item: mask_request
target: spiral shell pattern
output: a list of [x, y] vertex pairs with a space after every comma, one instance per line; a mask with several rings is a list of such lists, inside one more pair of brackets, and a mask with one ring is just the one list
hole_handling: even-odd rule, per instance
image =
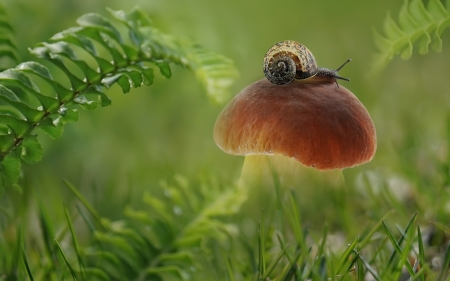
[[287, 40], [275, 44], [268, 50], [264, 58], [263, 70], [266, 77], [271, 83], [281, 85], [290, 83], [295, 79], [307, 79], [317, 74], [318, 68], [313, 55], [304, 45], [294, 41]]

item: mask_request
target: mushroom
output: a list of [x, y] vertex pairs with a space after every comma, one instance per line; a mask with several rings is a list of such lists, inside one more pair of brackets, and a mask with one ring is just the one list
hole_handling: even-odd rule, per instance
[[[240, 180], [244, 184], [273, 182], [274, 171], [282, 183], [292, 185], [298, 184], [297, 178], [301, 178], [305, 175], [317, 177], [317, 171], [332, 171], [331, 184], [342, 184], [342, 169], [360, 165], [371, 160], [376, 152], [376, 134], [374, 125], [365, 107], [350, 91], [341, 85], [337, 85], [335, 78], [325, 79], [315, 79], [295, 80], [290, 83], [282, 85], [273, 84], [266, 79], [260, 80], [248, 86], [232, 99], [219, 115], [214, 128], [214, 139], [219, 148], [230, 154], [246, 156]], [[319, 173], [319, 178], [324, 174]]]

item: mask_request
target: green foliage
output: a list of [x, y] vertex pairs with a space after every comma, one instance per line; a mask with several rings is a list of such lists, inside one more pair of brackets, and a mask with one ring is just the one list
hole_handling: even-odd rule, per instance
[[[145, 210], [136, 210], [128, 206], [124, 210], [122, 219], [114, 221], [99, 215], [92, 206], [70, 183], [65, 182], [75, 196], [79, 198], [85, 208], [77, 207], [77, 212], [72, 216], [66, 208], [67, 226], [57, 234], [43, 206], [40, 211], [40, 221], [43, 243], [46, 249], [41, 258], [41, 264], [28, 264], [26, 255], [23, 258], [24, 266], [11, 265], [15, 270], [8, 271], [8, 276], [14, 273], [20, 276], [28, 275], [40, 280], [61, 280], [61, 276], [76, 280], [161, 280], [167, 276], [181, 280], [190, 280], [201, 267], [202, 256], [210, 253], [208, 246], [213, 242], [224, 246], [239, 233], [237, 226], [228, 219], [236, 215], [246, 198], [246, 189], [234, 187], [223, 188], [214, 184], [201, 184], [195, 186], [182, 176], [176, 175], [173, 183], [161, 182], [163, 194], [160, 198], [150, 193], [144, 194], [143, 201], [147, 207]], [[87, 246], [80, 243], [73, 223], [78, 223], [78, 230], [82, 222], [89, 229], [92, 239]], [[0, 242], [0, 247], [5, 245]]]
[[[449, 277], [450, 246], [440, 241], [435, 248], [430, 241], [430, 236], [439, 237], [438, 228], [425, 230], [427, 237], [422, 236], [423, 229], [418, 224], [418, 213], [414, 213], [405, 223], [404, 227], [392, 223], [393, 212], [389, 211], [377, 221], [371, 216], [365, 217], [369, 222], [363, 226], [358, 224], [356, 237], [345, 236], [334, 227], [325, 225], [321, 233], [316, 232], [306, 224], [310, 220], [301, 213], [302, 207], [298, 199], [302, 196], [301, 192], [287, 190], [280, 186], [271, 203], [266, 206], [256, 231], [252, 234], [249, 228], [253, 221], [242, 209], [247, 202], [249, 189], [237, 186], [222, 186], [212, 181], [192, 181], [177, 174], [172, 180], [160, 182], [160, 191], [146, 192], [142, 197], [143, 207], [135, 208], [125, 205], [121, 218], [113, 220], [100, 212], [71, 183], [65, 182], [80, 203], [64, 208], [66, 223], [55, 227], [43, 203], [39, 204], [38, 219], [41, 234], [30, 241], [24, 240], [22, 223], [17, 223], [17, 234], [0, 236], [0, 251], [15, 253], [1, 256], [0, 265], [3, 270], [0, 280], [22, 280], [27, 277], [31, 280], [236, 280], [348, 280], [407, 280], [444, 280]], [[370, 201], [379, 201], [385, 194], [371, 196]], [[442, 261], [439, 267], [433, 264], [432, 257]], [[449, 236], [448, 226], [438, 225]], [[344, 217], [337, 216], [335, 220], [344, 221]], [[347, 212], [353, 213], [352, 205]], [[327, 205], [333, 200], [322, 202]], [[337, 213], [339, 207], [334, 205]]]
[[441, 37], [443, 33], [450, 25], [450, 1], [447, 1], [446, 8], [440, 0], [429, 0], [426, 6], [421, 0], [405, 0], [401, 8], [398, 17], [398, 23], [392, 19], [389, 12], [383, 24], [384, 36], [379, 34], [375, 29], [374, 31], [375, 43], [379, 51], [374, 60], [374, 70], [379, 70], [396, 55], [400, 54], [401, 58], [406, 60], [410, 58], [412, 54], [414, 44], [419, 49], [419, 53], [423, 55], [428, 53], [429, 44], [435, 52], [442, 52], [442, 41]]
[[[274, 201], [278, 202], [276, 209], [269, 208], [269, 214], [260, 222], [256, 236], [246, 237], [244, 229], [247, 222], [229, 224], [224, 221], [239, 221], [239, 206], [245, 201], [246, 191], [238, 188], [225, 190], [209, 185], [200, 185], [198, 189], [184, 178], [177, 175], [175, 185], [162, 182], [164, 196], [160, 198], [147, 194], [142, 198], [149, 207], [148, 211], [137, 211], [127, 207], [124, 212], [124, 218], [114, 222], [100, 217], [93, 207], [71, 186], [72, 190], [90, 212], [92, 220], [80, 213], [91, 230], [94, 240], [83, 250], [79, 250], [77, 239], [73, 238], [71, 245], [65, 252], [72, 252], [71, 258], [65, 255], [66, 273], [69, 278], [75, 271], [78, 280], [115, 280], [120, 278], [130, 280], [206, 280], [205, 272], [219, 269], [205, 267], [204, 255], [223, 268], [219, 280], [369, 280], [405, 280], [406, 276], [414, 280], [445, 280], [448, 276], [448, 269], [450, 258], [450, 247], [445, 247], [440, 254], [443, 266], [433, 269], [429, 259], [428, 238], [424, 240], [421, 228], [417, 223], [417, 212], [412, 215], [405, 227], [389, 225], [388, 220], [393, 212], [388, 212], [380, 221], [371, 223], [353, 240], [348, 240], [347, 246], [337, 249], [335, 243], [337, 234], [325, 225], [322, 234], [313, 234], [304, 224], [305, 218], [299, 213], [300, 207], [295, 192], [287, 193], [279, 190]], [[76, 235], [68, 215], [68, 222], [72, 238]], [[219, 256], [210, 250], [215, 247], [221, 247]], [[233, 243], [238, 250], [229, 248]], [[206, 243], [211, 237], [214, 243]], [[192, 271], [193, 264], [197, 270]]]
[[[338, 253], [331, 249], [336, 245], [330, 244], [328, 227], [326, 225], [322, 234], [318, 239], [309, 233], [308, 228], [301, 228], [301, 220], [292, 220], [291, 217], [298, 217], [291, 209], [287, 212], [282, 211], [281, 217], [289, 221], [289, 229], [273, 229], [276, 221], [268, 221], [269, 227], [260, 224], [259, 228], [258, 243], [257, 271], [253, 275], [240, 270], [244, 267], [238, 262], [233, 262], [233, 257], [229, 256], [227, 262], [230, 262], [228, 272], [230, 280], [234, 280], [237, 276], [247, 276], [244, 280], [353, 280], [406, 280], [406, 275], [412, 280], [445, 280], [448, 276], [448, 255], [450, 251], [448, 246], [444, 254], [444, 265], [436, 270], [432, 270], [429, 263], [424, 262], [425, 251], [420, 226], [414, 227], [416, 223], [417, 213], [413, 215], [404, 229], [397, 225], [398, 234], [393, 233], [384, 220], [389, 214], [371, 228], [365, 230], [362, 235], [354, 240]], [[295, 204], [291, 207], [298, 208], [295, 202], [289, 199], [291, 203], [285, 202], [286, 210], [290, 209], [290, 204]], [[300, 227], [301, 233], [294, 230]], [[379, 233], [384, 229], [384, 234]], [[419, 245], [416, 249], [415, 245]]]
[[[154, 79], [153, 69], [146, 64], [150, 63], [157, 67], [164, 78], [171, 78], [170, 62], [192, 70], [203, 85], [210, 98], [217, 102], [224, 101], [226, 94], [226, 90], [236, 77], [236, 71], [231, 61], [222, 56], [206, 50], [201, 47], [186, 40], [178, 39], [164, 33], [153, 27], [149, 18], [140, 10], [136, 8], [129, 12], [108, 10], [115, 22], [121, 24], [120, 29], [108, 19], [98, 14], [85, 14], [77, 20], [78, 26], [70, 28], [53, 36], [50, 41], [37, 44], [30, 52], [39, 58], [51, 63], [65, 74], [70, 83], [69, 87], [53, 77], [48, 68], [38, 62], [24, 62], [13, 68], [0, 72], [0, 105], [8, 105], [0, 108], [0, 194], [8, 186], [17, 182], [20, 174], [20, 160], [28, 162], [39, 162], [43, 155], [43, 150], [36, 138], [35, 129], [39, 128], [54, 139], [61, 137], [65, 124], [79, 120], [76, 105], [88, 110], [96, 109], [98, 105], [107, 106], [112, 103], [104, 90], [115, 84], [119, 85], [124, 93], [128, 93], [130, 89], [152, 84]], [[38, 79], [53, 90], [53, 94], [45, 94], [37, 85]]]
[[10, 67], [17, 65], [20, 60], [20, 56], [19, 56], [13, 34], [14, 34], [14, 31], [8, 20], [6, 11], [2, 3], [0, 3], [0, 70], [4, 70]]

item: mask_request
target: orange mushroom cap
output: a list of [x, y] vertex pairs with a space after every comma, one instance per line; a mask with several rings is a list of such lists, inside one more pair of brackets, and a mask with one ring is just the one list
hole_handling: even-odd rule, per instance
[[214, 139], [219, 148], [228, 153], [238, 155], [267, 154], [279, 154], [296, 159], [304, 165], [321, 170], [342, 169], [366, 163], [372, 159], [376, 150], [376, 133], [374, 125], [365, 107], [349, 90], [333, 81], [312, 84], [298, 81], [283, 85], [277, 85], [270, 83], [266, 78], [248, 86], [232, 99], [219, 115], [214, 128]]

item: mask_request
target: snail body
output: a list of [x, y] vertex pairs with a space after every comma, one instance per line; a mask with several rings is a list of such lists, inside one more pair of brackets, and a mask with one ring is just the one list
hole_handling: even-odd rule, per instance
[[350, 59], [345, 62], [342, 66], [335, 70], [326, 68], [318, 67], [313, 54], [303, 45], [297, 42], [289, 40], [286, 40], [275, 44], [268, 50], [264, 58], [263, 70], [266, 77], [271, 83], [281, 85], [288, 84], [295, 80], [304, 80], [309, 83], [315, 83], [325, 81], [332, 81], [337, 83], [335, 79], [339, 79], [349, 81], [349, 79], [341, 77], [337, 73]]

